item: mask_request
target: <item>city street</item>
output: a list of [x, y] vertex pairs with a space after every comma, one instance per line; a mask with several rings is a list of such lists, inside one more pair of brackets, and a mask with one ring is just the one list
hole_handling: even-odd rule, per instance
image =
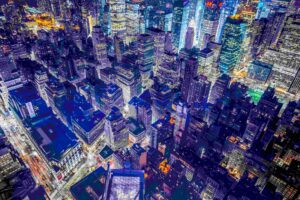
[[37, 184], [43, 185], [47, 193], [51, 194], [54, 189], [53, 177], [47, 170], [46, 164], [42, 158], [38, 154], [35, 150], [34, 146], [26, 134], [24, 129], [11, 114], [9, 116], [5, 116], [1, 114], [0, 117], [1, 125], [0, 125], [3, 129], [8, 139], [18, 152], [20, 156], [26, 165], [30, 169], [34, 176], [33, 176], [36, 180]]

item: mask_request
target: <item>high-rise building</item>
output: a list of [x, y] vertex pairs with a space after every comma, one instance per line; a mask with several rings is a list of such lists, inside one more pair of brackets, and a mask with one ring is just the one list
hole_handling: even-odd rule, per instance
[[110, 0], [109, 2], [110, 22], [111, 28], [111, 32], [112, 36], [115, 36], [118, 32], [120, 37], [123, 39], [125, 39], [126, 29], [126, 22], [125, 11], [126, 9], [125, 4], [125, 0]]
[[140, 4], [137, 0], [137, 2], [133, 1], [128, 1], [130, 2], [126, 2], [126, 44], [128, 44], [136, 40], [138, 35], [140, 32]]
[[221, 42], [221, 37], [223, 29], [225, 22], [228, 17], [236, 14], [238, 4], [238, 0], [224, 0], [221, 9], [219, 21], [218, 28], [216, 35], [216, 42]]
[[145, 89], [149, 88], [151, 85], [151, 79], [150, 79], [152, 72], [153, 74], [154, 58], [154, 39], [151, 35], [147, 34], [142, 34], [138, 36], [138, 54], [139, 58], [138, 63], [142, 80], [142, 87]]
[[36, 86], [38, 93], [39, 91], [39, 95], [46, 101], [47, 104], [48, 102], [48, 100], [45, 88], [46, 86], [46, 82], [48, 81], [48, 77], [47, 73], [45, 69], [42, 69], [35, 72], [35, 88]]
[[166, 33], [165, 42], [165, 51], [171, 53], [173, 53], [173, 45], [172, 43], [173, 39], [172, 32], [168, 32]]
[[201, 75], [194, 78], [191, 83], [190, 90], [189, 92], [187, 101], [189, 105], [193, 105], [196, 103], [201, 104], [205, 104], [208, 100], [208, 98], [210, 90], [211, 82], [209, 81], [208, 80], [206, 76], [202, 75]]
[[129, 105], [129, 115], [134, 118], [136, 119], [144, 125], [147, 131], [149, 131], [151, 127], [152, 118], [152, 114], [151, 105], [147, 102], [142, 99], [137, 97], [134, 97], [130, 100]]
[[151, 95], [151, 100], [153, 103], [152, 105], [153, 119], [156, 119], [155, 120], [161, 117], [162, 114], [164, 114], [165, 110], [170, 104], [172, 100], [173, 95], [174, 95], [171, 88], [167, 85], [163, 83], [160, 83], [155, 77], [154, 82], [154, 83], [152, 86], [149, 90]]
[[105, 114], [103, 113], [99, 110], [95, 111], [90, 114], [80, 115], [75, 115], [72, 119], [72, 130], [79, 136], [81, 137], [86, 144], [91, 145], [95, 143], [104, 130], [105, 118]]
[[110, 67], [110, 63], [107, 56], [107, 50], [106, 39], [101, 27], [99, 26], [94, 26], [93, 28], [92, 35], [93, 47], [95, 58], [98, 62], [97, 69], [98, 76], [100, 75], [100, 71], [98, 70], [108, 67]]
[[280, 35], [278, 39], [274, 39], [279, 41], [274, 45], [278, 47], [278, 50], [272, 49], [268, 49], [261, 58], [261, 61], [271, 64], [273, 66], [271, 74], [269, 78], [269, 82], [275, 87], [291, 93], [295, 94], [299, 93], [300, 89], [299, 80], [299, 61], [300, 63], [299, 54], [299, 48], [296, 44], [300, 41], [299, 35], [300, 25], [299, 26], [300, 19], [300, 15], [292, 15], [287, 17], [283, 24], [283, 27]]
[[188, 1], [179, 0], [175, 0], [173, 7], [173, 11], [172, 28], [173, 40], [173, 44], [177, 51], [178, 52], [182, 47], [183, 49], [184, 45], [185, 37], [188, 26], [188, 18], [189, 6]]
[[220, 14], [220, 10], [222, 6], [222, 1], [220, 0], [206, 0], [205, 3], [205, 5], [203, 17], [201, 21], [201, 27], [199, 37], [199, 43], [200, 49], [205, 48], [207, 44], [211, 39], [213, 40], [217, 39], [214, 37], [216, 37], [218, 26]]
[[163, 55], [163, 61], [157, 68], [157, 70], [155, 74], [159, 81], [167, 85], [171, 88], [175, 88], [179, 86], [180, 82], [180, 64], [183, 64], [178, 61], [173, 60], [175, 54], [165, 53]]
[[15, 151], [11, 148], [10, 149], [8, 145], [7, 147], [1, 147], [0, 150], [0, 181], [3, 181], [1, 180], [6, 179], [13, 174], [18, 171], [22, 169], [22, 166], [20, 161]]
[[[128, 102], [135, 96], [139, 96], [141, 93], [142, 87], [141, 76], [139, 71], [137, 67], [133, 65], [132, 66], [127, 63], [124, 63], [121, 66], [117, 67], [117, 78], [116, 82], [118, 86], [122, 89], [125, 106], [126, 107], [128, 106]], [[130, 55], [129, 55], [128, 55], [122, 60], [125, 62], [124, 59], [129, 59]], [[131, 56], [135, 56], [133, 55], [131, 55]]]
[[197, 76], [198, 62], [199, 61], [195, 58], [191, 57], [187, 60], [185, 60], [181, 62], [181, 67], [183, 75], [183, 79], [181, 87], [182, 96], [185, 101], [187, 100], [190, 87], [191, 83], [193, 78]]
[[198, 74], [204, 74], [209, 76], [210, 74], [211, 76], [211, 72], [213, 72], [215, 68], [214, 63], [215, 65], [215, 55], [214, 51], [209, 48], [204, 48], [199, 52], [198, 59], [199, 65], [198, 70]]
[[106, 119], [105, 127], [105, 131], [107, 139], [108, 144], [112, 147], [113, 150], [118, 150], [118, 149], [126, 147], [128, 144], [129, 134], [125, 119], [120, 111], [117, 107], [113, 107], [110, 112]]
[[218, 99], [222, 97], [226, 89], [229, 85], [230, 81], [230, 77], [228, 75], [224, 74], [222, 76], [217, 79], [212, 88], [211, 91], [209, 98], [209, 102], [213, 104], [215, 104], [216, 103]]
[[188, 27], [185, 40], [185, 46], [183, 46], [187, 49], [191, 49], [193, 47], [194, 37], [195, 33], [194, 35], [194, 28], [192, 27]]
[[134, 144], [133, 144], [130, 150], [131, 157], [133, 158], [133, 168], [136, 169], [141, 169], [146, 166], [147, 162], [147, 153], [145, 149], [140, 146], [141, 145], [136, 143]]
[[224, 30], [222, 34], [222, 46], [220, 54], [220, 71], [223, 73], [228, 73], [233, 70], [240, 60], [243, 52], [242, 49], [246, 31], [246, 25], [242, 19], [237, 16], [232, 16], [228, 18], [227, 19], [224, 26]]
[[185, 129], [187, 125], [188, 109], [187, 104], [183, 101], [179, 100], [178, 102], [174, 102], [174, 104], [173, 104], [176, 109], [175, 112], [175, 123], [174, 132], [174, 136], [176, 135], [178, 131], [185, 131]]
[[125, 46], [123, 36], [122, 37], [121, 33], [116, 33], [116, 35], [114, 37], [114, 49], [116, 58], [118, 63], [120, 63], [122, 60], [123, 55], [125, 51]]
[[1, 51], [0, 56], [0, 67], [1, 65], [0, 74], [0, 82], [1, 96], [4, 102], [5, 107], [8, 108], [8, 92], [15, 89], [19, 88], [23, 86], [22, 77], [21, 71], [17, 67], [13, 59], [10, 55], [4, 55]]
[[203, 17], [205, 6], [205, 0], [199, 0], [198, 2], [197, 0], [195, 15], [195, 20], [194, 18], [195, 25], [194, 29], [195, 33], [194, 42], [195, 46], [199, 46], [199, 38], [201, 30], [201, 25]]
[[157, 67], [162, 61], [163, 55], [165, 48], [165, 43], [164, 43], [166, 35], [164, 31], [160, 29], [154, 28], [149, 28], [148, 30], [147, 28], [147, 33], [151, 35], [154, 39], [154, 51], [155, 63], [155, 67]]

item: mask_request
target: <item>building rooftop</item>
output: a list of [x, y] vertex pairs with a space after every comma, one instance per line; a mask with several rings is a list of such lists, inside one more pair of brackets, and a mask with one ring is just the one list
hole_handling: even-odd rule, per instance
[[25, 103], [31, 102], [35, 100], [40, 99], [36, 90], [32, 84], [29, 84], [23, 87], [18, 88], [9, 92], [10, 96], [17, 102], [22, 105], [27, 104]]
[[105, 147], [99, 152], [100, 156], [104, 159], [106, 159], [111, 156], [114, 152], [113, 151], [109, 146], [105, 145]]
[[152, 108], [151, 107], [151, 105], [147, 102], [145, 101], [141, 98], [134, 96], [136, 97], [134, 97], [129, 101], [129, 105], [132, 105], [138, 107], [144, 107], [148, 109]]
[[72, 132], [58, 119], [53, 115], [51, 115], [41, 120], [32, 123], [32, 131], [30, 132], [31, 136], [39, 147], [45, 156], [49, 161], [60, 161], [65, 153], [71, 148], [78, 144], [77, 139], [73, 132]]
[[95, 126], [105, 118], [105, 114], [99, 110], [96, 111], [92, 113], [92, 115], [85, 116], [83, 115], [78, 115], [73, 118], [76, 123], [85, 131], [88, 132], [92, 130]]
[[114, 200], [118, 199], [129, 200], [137, 199], [141, 200], [143, 199], [144, 191], [144, 171], [140, 170], [120, 169], [115, 169], [111, 171], [108, 189], [107, 194], [107, 198], [110, 200]]
[[141, 145], [136, 143], [132, 145], [132, 149], [136, 152], [137, 152], [138, 155], [140, 155], [145, 152], [146, 152], [145, 149], [140, 146]]
[[106, 119], [110, 121], [113, 121], [118, 119], [123, 118], [123, 116], [119, 109], [117, 107], [113, 107], [111, 110], [111, 111], [107, 117]]
[[129, 130], [132, 134], [137, 135], [138, 135], [144, 132], [145, 130], [145, 128], [142, 123], [138, 122], [138, 121], [131, 117], [129, 117], [127, 123]]
[[84, 200], [103, 199], [100, 197], [102, 197], [105, 191], [105, 182], [107, 174], [107, 171], [102, 167], [100, 167], [82, 179], [78, 182], [71, 186], [70, 191], [74, 198], [74, 199], [79, 200]]

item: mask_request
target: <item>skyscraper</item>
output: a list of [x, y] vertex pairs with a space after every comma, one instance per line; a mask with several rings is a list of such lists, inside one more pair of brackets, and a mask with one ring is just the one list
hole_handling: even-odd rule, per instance
[[194, 37], [195, 33], [194, 35], [194, 28], [192, 27], [188, 27], [185, 40], [185, 48], [187, 49], [191, 49], [193, 47]]
[[223, 73], [228, 73], [233, 70], [233, 69], [240, 60], [241, 57], [243, 52], [242, 51], [242, 47], [245, 36], [246, 30], [246, 25], [242, 19], [238, 16], [232, 16], [228, 18], [227, 18], [222, 36], [222, 46], [220, 54], [220, 71]]
[[187, 60], [185, 60], [181, 62], [181, 66], [183, 71], [183, 79], [181, 89], [183, 99], [186, 101], [188, 97], [189, 90], [192, 80], [197, 74], [198, 64], [198, 60], [192, 57], [191, 57]]
[[235, 15], [236, 11], [237, 11], [238, 1], [236, 0], [224, 0], [222, 5], [221, 10], [219, 21], [218, 27], [216, 35], [216, 42], [221, 42], [221, 37], [223, 29], [223, 27], [227, 18], [230, 16]]
[[154, 61], [154, 40], [152, 36], [148, 34], [140, 34], [138, 38], [138, 54], [139, 58], [138, 63], [142, 80], [142, 87], [145, 89], [149, 88], [151, 85], [151, 81], [150, 77], [153, 71]]
[[147, 33], [151, 35], [154, 39], [154, 48], [155, 62], [155, 66], [158, 66], [162, 61], [165, 45], [165, 43], [164, 42], [166, 37], [166, 33], [162, 30], [154, 28], [149, 28], [148, 30], [147, 28]]
[[300, 40], [299, 34], [300, 26], [300, 15], [293, 15], [286, 17], [284, 22], [281, 33], [277, 40], [278, 35], [274, 39], [279, 42], [274, 44], [274, 47], [278, 46], [278, 50], [269, 48], [264, 54], [261, 58], [261, 61], [268, 63], [273, 65], [272, 72], [270, 76], [269, 81], [276, 87], [289, 92], [295, 94], [299, 93], [300, 89], [299, 79], [300, 73], [299, 74], [300, 69], [299, 64], [300, 60], [299, 58], [299, 54], [300, 49], [298, 44]]
[[142, 99], [137, 97], [134, 97], [130, 100], [129, 105], [129, 115], [134, 118], [136, 119], [144, 125], [147, 131], [149, 131], [151, 127], [152, 118], [152, 114], [151, 105], [147, 102]]
[[187, 101], [189, 105], [191, 105], [197, 103], [199, 104], [206, 103], [208, 99], [211, 83], [211, 82], [207, 80], [207, 77], [201, 75], [194, 78], [191, 83], [190, 90], [188, 95], [188, 99]]
[[188, 1], [179, 0], [175, 0], [174, 2], [173, 9], [172, 31], [173, 37], [173, 44], [177, 51], [184, 47], [185, 35], [187, 30], [188, 24], [188, 12], [189, 8]]
[[207, 44], [211, 39], [215, 40], [215, 38], [217, 31], [220, 14], [220, 10], [222, 6], [222, 1], [220, 0], [206, 0], [205, 4], [204, 13], [201, 25], [201, 28], [199, 36], [199, 43], [200, 49], [205, 48]]
[[124, 39], [125, 38], [126, 28], [125, 6], [125, 0], [110, 0], [109, 2], [110, 12], [111, 28], [111, 32], [112, 36], [115, 36], [118, 32], [119, 34], [119, 36]]
[[106, 39], [103, 32], [102, 33], [102, 28], [99, 26], [94, 26], [93, 29], [92, 34], [93, 48], [95, 57], [98, 62], [97, 69], [98, 76], [100, 75], [100, 71], [99, 70], [110, 66], [110, 64], [107, 56], [107, 52]]
[[35, 86], [37, 90], [38, 91], [40, 96], [44, 99], [47, 104], [48, 104], [48, 100], [47, 95], [45, 90], [46, 84], [47, 80], [48, 82], [48, 77], [47, 73], [45, 69], [41, 69], [41, 70], [35, 72]]
[[209, 102], [213, 104], [215, 104], [219, 98], [223, 96], [224, 93], [230, 82], [230, 77], [228, 75], [224, 74], [222, 76], [217, 79], [211, 90], [211, 92], [209, 98]]
[[136, 40], [138, 35], [140, 31], [140, 26], [139, 28], [140, 22], [139, 24], [140, 16], [140, 6], [139, 2], [131, 1], [127, 2], [126, 3], [126, 44], [128, 44], [131, 42]]
[[110, 112], [106, 119], [105, 128], [105, 132], [107, 137], [107, 141], [114, 151], [115, 150], [128, 146], [128, 143], [129, 134], [125, 119], [120, 111], [117, 107], [113, 107]]
[[174, 132], [174, 136], [176, 135], [178, 131], [185, 131], [186, 126], [187, 124], [188, 110], [187, 105], [184, 101], [180, 100], [179, 101], [174, 103], [174, 107], [176, 107], [175, 116], [175, 123]]

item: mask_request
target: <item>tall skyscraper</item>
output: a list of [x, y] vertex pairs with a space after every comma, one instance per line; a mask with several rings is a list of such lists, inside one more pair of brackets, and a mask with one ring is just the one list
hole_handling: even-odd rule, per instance
[[115, 36], [118, 32], [119, 34], [119, 36], [124, 39], [125, 38], [126, 30], [126, 22], [125, 11], [126, 9], [125, 4], [125, 0], [110, 0], [109, 2], [111, 27], [111, 32], [112, 36]]
[[187, 49], [191, 49], [193, 47], [194, 37], [195, 33], [194, 35], [194, 28], [192, 27], [188, 27], [185, 40], [185, 48]]
[[230, 82], [230, 77], [228, 75], [224, 74], [222, 76], [217, 79], [211, 90], [211, 92], [209, 98], [209, 102], [213, 104], [215, 104], [219, 98], [223, 96], [224, 93]]
[[163, 54], [165, 50], [165, 42], [164, 42], [166, 37], [166, 33], [162, 30], [154, 28], [149, 28], [148, 30], [147, 28], [147, 33], [151, 35], [154, 39], [154, 52], [155, 62], [155, 66], [157, 66], [162, 62]]
[[98, 70], [108, 67], [110, 67], [110, 63], [107, 56], [107, 52], [106, 39], [101, 27], [99, 26], [94, 26], [93, 29], [92, 34], [93, 48], [95, 57], [98, 62], [97, 69], [98, 77], [100, 73], [100, 71]]
[[140, 31], [140, 26], [139, 28], [140, 22], [140, 6], [139, 2], [131, 1], [127, 2], [126, 3], [126, 44], [128, 44], [131, 42], [136, 40], [138, 35]]
[[144, 125], [147, 131], [149, 131], [151, 127], [152, 118], [152, 114], [151, 105], [147, 102], [142, 99], [137, 97], [134, 97], [130, 100], [129, 105], [129, 115], [134, 118], [136, 119]]
[[134, 64], [130, 65], [127, 60], [131, 58], [136, 59], [136, 56], [132, 55], [127, 55], [123, 58], [122, 65], [116, 68], [117, 70], [117, 85], [122, 89], [125, 105], [126, 110], [128, 106], [128, 102], [135, 96], [139, 96], [141, 93], [142, 87], [141, 76], [138, 67]]
[[145, 89], [149, 88], [151, 85], [151, 79], [150, 79], [152, 72], [153, 74], [154, 58], [154, 38], [149, 34], [140, 34], [138, 38], [138, 54], [139, 58], [138, 59], [138, 63], [142, 80], [142, 87]]
[[238, 16], [232, 16], [228, 18], [227, 19], [224, 27], [224, 31], [222, 35], [222, 46], [220, 54], [220, 71], [223, 73], [228, 73], [233, 70], [233, 68], [237, 65], [241, 58], [242, 54], [242, 49], [246, 31], [246, 25], [242, 19]]
[[179, 0], [175, 0], [174, 2], [173, 9], [173, 15], [172, 28], [173, 40], [173, 44], [177, 51], [184, 47], [185, 35], [187, 30], [188, 24], [188, 14], [189, 8], [188, 1]]
[[293, 15], [286, 17], [284, 22], [281, 33], [278, 38], [279, 39], [273, 38], [278, 42], [273, 45], [279, 50], [268, 48], [264, 54], [261, 58], [261, 61], [268, 63], [273, 65], [272, 72], [269, 78], [269, 81], [273, 86], [289, 92], [295, 94], [299, 93], [300, 89], [299, 79], [300, 73], [299, 74], [300, 69], [299, 64], [300, 61], [299, 56], [299, 45], [297, 45], [300, 40], [299, 33], [300, 25], [300, 15]]
[[175, 123], [174, 132], [174, 136], [176, 135], [178, 131], [185, 131], [185, 130], [187, 123], [188, 111], [187, 104], [183, 101], [179, 100], [179, 101], [174, 103], [175, 107], [176, 107], [175, 116]]
[[48, 81], [48, 77], [47, 73], [45, 69], [41, 69], [41, 70], [35, 72], [35, 86], [37, 90], [38, 91], [40, 96], [44, 99], [44, 100], [48, 105], [48, 100], [45, 88], [46, 86], [46, 82]]
[[187, 101], [189, 105], [195, 106], [195, 104], [203, 104], [207, 102], [208, 100], [209, 93], [211, 84], [211, 82], [207, 80], [207, 77], [206, 77], [202, 75], [199, 76], [194, 78], [191, 83], [190, 90], [188, 95], [188, 99]]
[[122, 59], [123, 55], [125, 51], [125, 46], [123, 37], [121, 32], [118, 32], [114, 37], [114, 49], [117, 62], [120, 63]]
[[181, 87], [182, 96], [185, 101], [187, 100], [190, 86], [193, 78], [196, 76], [197, 76], [198, 62], [198, 60], [192, 57], [191, 57], [187, 60], [185, 60], [181, 62], [181, 68], [183, 71], [183, 79]]
[[238, 0], [224, 0], [222, 5], [220, 15], [218, 27], [216, 35], [216, 42], [221, 42], [221, 37], [224, 25], [228, 17], [236, 14], [238, 4]]
[[118, 150], [118, 149], [126, 147], [128, 144], [129, 134], [125, 119], [120, 111], [117, 107], [113, 107], [110, 112], [106, 119], [105, 127], [105, 131], [107, 139], [107, 141], [112, 148], [114, 150]]
[[200, 49], [205, 48], [207, 44], [211, 39], [214, 40], [215, 40], [216, 35], [218, 27], [218, 25], [220, 14], [220, 10], [222, 6], [222, 1], [220, 0], [206, 0], [205, 4], [204, 13], [201, 25], [201, 28], [199, 36], [199, 43]]

